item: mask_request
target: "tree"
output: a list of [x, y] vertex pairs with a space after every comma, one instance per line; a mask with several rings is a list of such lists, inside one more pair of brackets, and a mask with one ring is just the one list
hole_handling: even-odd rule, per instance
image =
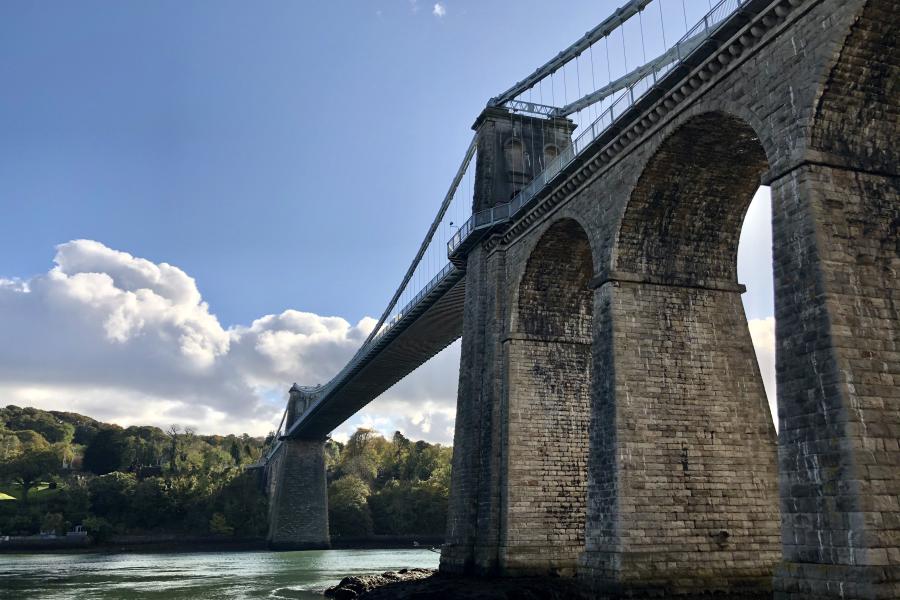
[[71, 442], [74, 432], [74, 428], [71, 424], [64, 422], [48, 412], [32, 408], [21, 408], [11, 405], [4, 408], [6, 427], [13, 430], [30, 430], [41, 434], [48, 442], [53, 443], [63, 442], [67, 443]]
[[171, 521], [175, 515], [176, 505], [167, 485], [161, 477], [149, 477], [135, 484], [134, 493], [130, 500], [132, 510], [129, 516], [131, 523], [139, 527], [150, 528], [160, 527]]
[[43, 532], [52, 533], [59, 535], [65, 533], [65, 521], [64, 516], [60, 513], [46, 513], [41, 521], [41, 529]]
[[234, 528], [228, 522], [224, 514], [217, 512], [212, 514], [212, 516], [209, 522], [209, 529], [211, 533], [218, 535], [227, 535], [229, 536], [234, 534]]
[[372, 517], [368, 505], [369, 489], [365, 482], [353, 475], [348, 475], [336, 481], [329, 486], [328, 498], [329, 510], [329, 522], [333, 533], [337, 536], [365, 537], [371, 535], [373, 531]]
[[105, 541], [113, 532], [113, 526], [106, 518], [91, 516], [84, 520], [83, 525], [85, 529], [95, 541]]
[[174, 473], [178, 472], [178, 461], [185, 463], [188, 459], [186, 448], [193, 440], [196, 431], [190, 427], [181, 428], [178, 424], [172, 424], [165, 432], [169, 439], [169, 455], [170, 471]]
[[222, 511], [228, 523], [233, 524], [236, 534], [246, 536], [261, 536], [265, 535], [268, 525], [267, 501], [261, 489], [255, 471], [243, 471], [222, 488], [220, 495], [220, 501], [222, 505]]
[[121, 522], [132, 509], [132, 500], [136, 484], [135, 475], [119, 472], [111, 472], [92, 480], [89, 484], [91, 511], [95, 515], [104, 517], [113, 522]]
[[240, 465], [241, 461], [241, 449], [236, 439], [232, 439], [229, 451], [235, 465]]
[[350, 437], [341, 455], [340, 470], [342, 475], [353, 476], [370, 485], [378, 475], [378, 467], [377, 454], [374, 450], [374, 441], [377, 435], [373, 429], [359, 428]]
[[46, 478], [59, 472], [61, 461], [58, 450], [54, 448], [48, 448], [25, 453], [1, 465], [0, 470], [4, 479], [10, 480], [20, 485], [22, 489], [22, 502], [27, 504], [29, 491]]
[[28, 452], [34, 450], [48, 449], [49, 444], [41, 434], [32, 430], [13, 431], [13, 435], [18, 439], [20, 452]]
[[108, 427], [98, 432], [90, 444], [86, 448], [83, 461], [84, 468], [98, 475], [105, 475], [121, 468], [127, 466], [128, 442], [120, 428]]

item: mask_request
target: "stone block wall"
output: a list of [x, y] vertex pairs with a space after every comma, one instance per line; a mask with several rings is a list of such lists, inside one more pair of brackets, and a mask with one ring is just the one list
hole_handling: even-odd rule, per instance
[[598, 414], [593, 422], [591, 464], [593, 484], [589, 492], [587, 549], [582, 560], [582, 574], [609, 589], [662, 587], [668, 591], [726, 589], [751, 583], [764, 589], [781, 555], [776, 482], [775, 434], [739, 295], [735, 290], [718, 290], [629, 282], [608, 282], [597, 293], [601, 332], [600, 359], [595, 365], [599, 376], [612, 379], [598, 390]]
[[900, 395], [900, 178], [808, 165], [774, 183], [777, 336], [779, 341], [777, 368], [779, 394], [780, 462], [785, 563], [776, 580], [778, 591], [788, 598], [828, 597], [900, 598]]
[[323, 442], [318, 440], [289, 439], [284, 441], [275, 460], [269, 464], [269, 531], [268, 540], [271, 548], [281, 550], [293, 550], [326, 548], [330, 546], [328, 523], [327, 489]]
[[501, 544], [501, 559], [506, 573], [550, 573], [574, 575], [578, 557], [583, 550], [590, 405], [591, 346], [590, 338], [519, 336], [508, 339], [506, 346], [508, 386], [508, 406], [506, 424], [506, 464], [505, 523]]

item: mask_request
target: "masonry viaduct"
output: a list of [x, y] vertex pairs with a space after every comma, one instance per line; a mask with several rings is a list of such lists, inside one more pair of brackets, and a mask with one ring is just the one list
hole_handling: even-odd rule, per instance
[[[440, 570], [449, 572], [577, 575], [598, 590], [679, 592], [773, 588], [778, 598], [900, 598], [900, 180], [897, 167], [900, 136], [900, 52], [897, 45], [900, 2], [893, 0], [784, 0], [764, 3], [667, 92], [649, 100], [635, 119], [576, 160], [534, 207], [466, 252], [460, 372], [449, 522]], [[761, 182], [772, 187], [779, 433], [772, 424], [742, 304], [736, 273], [737, 245], [745, 211]], [[489, 107], [476, 122], [479, 153], [474, 212], [508, 201], [516, 177], [503, 152], [509, 138], [532, 139], [528, 117], [510, 121], [507, 111]], [[305, 539], [282, 528], [272, 539], [327, 543], [321, 441], [290, 440], [304, 497], [313, 481], [316, 499], [276, 503], [274, 523], [287, 512], [319, 515]], [[553, 134], [565, 141], [572, 132], [567, 121], [559, 119]]]

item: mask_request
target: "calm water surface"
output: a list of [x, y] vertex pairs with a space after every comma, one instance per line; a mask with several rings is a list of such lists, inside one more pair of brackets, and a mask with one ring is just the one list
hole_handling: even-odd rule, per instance
[[0, 598], [7, 599], [188, 599], [255, 598], [321, 599], [323, 590], [347, 575], [378, 572], [413, 567], [437, 568], [439, 554], [426, 550], [331, 550], [296, 552], [241, 552], [154, 554], [0, 554]]

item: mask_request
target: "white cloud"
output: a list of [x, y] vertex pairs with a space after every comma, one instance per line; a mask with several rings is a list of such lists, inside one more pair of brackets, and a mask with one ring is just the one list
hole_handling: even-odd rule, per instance
[[[26, 280], [0, 278], [0, 402], [74, 411], [121, 424], [192, 425], [202, 432], [263, 434], [276, 425], [284, 406], [287, 389], [293, 381], [306, 385], [325, 382], [342, 367], [374, 326], [375, 320], [368, 317], [353, 325], [344, 319], [291, 310], [260, 317], [248, 325], [223, 328], [202, 297], [193, 278], [175, 266], [148, 261], [89, 240], [77, 240], [58, 246], [54, 266], [45, 274]], [[373, 427], [387, 435], [398, 429], [409, 437], [450, 444], [453, 438], [460, 345], [458, 341], [359, 412], [334, 432], [336, 438], [345, 439], [359, 426]], [[775, 415], [775, 356], [774, 317], [749, 320], [749, 327], [771, 407]]]
[[775, 366], [775, 318], [771, 316], [763, 319], [753, 319], [748, 322], [749, 328], [767, 397], [774, 422], [777, 426], [776, 381]]
[[[76, 240], [58, 246], [53, 269], [27, 281], [0, 279], [0, 402], [74, 411], [121, 424], [192, 425], [202, 432], [263, 434], [278, 423], [288, 387], [294, 380], [302, 384], [324, 383], [344, 365], [376, 323], [367, 317], [354, 325], [339, 317], [326, 317], [294, 310], [258, 318], [249, 325], [224, 329], [203, 299], [193, 278], [175, 266], [148, 261], [89, 240]], [[423, 423], [445, 418], [455, 403], [455, 380], [433, 370], [448, 365], [437, 359], [383, 396], [384, 407], [391, 410], [390, 424]], [[379, 408], [373, 403], [360, 418], [370, 418]]]
[[432, 14], [437, 17], [444, 17], [446, 14], [446, 8], [444, 4], [440, 2], [436, 2], [433, 7]]

